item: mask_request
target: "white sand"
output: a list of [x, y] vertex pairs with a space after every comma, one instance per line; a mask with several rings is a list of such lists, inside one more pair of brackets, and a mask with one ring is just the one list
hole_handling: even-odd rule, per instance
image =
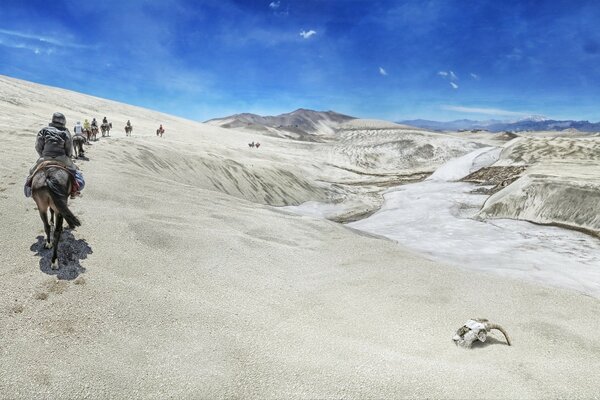
[[[0, 77], [0, 134], [2, 138], [0, 176], [0, 266], [0, 393], [7, 398], [416, 398], [549, 398], [597, 398], [600, 378], [600, 340], [597, 333], [600, 302], [575, 292], [541, 287], [479, 273], [469, 273], [426, 260], [386, 240], [366, 236], [331, 222], [298, 216], [256, 203], [290, 204], [330, 197], [329, 186], [315, 182], [323, 165], [315, 161], [315, 146], [262, 137], [264, 148], [251, 152], [246, 148], [251, 136], [99, 99]], [[121, 129], [88, 148], [89, 161], [80, 163], [88, 182], [84, 197], [70, 204], [83, 223], [66, 245], [73, 260], [63, 251], [61, 275], [78, 279], [56, 281], [38, 255], [29, 248], [36, 245], [43, 229], [32, 200], [22, 197], [22, 178], [35, 158], [33, 146], [36, 131], [58, 110], [65, 112], [70, 125], [85, 116], [107, 117], [120, 127], [129, 117], [134, 125], [134, 136], [126, 139]], [[486, 317], [505, 326], [515, 346], [504, 346], [500, 337], [470, 351], [454, 347], [450, 340], [455, 329], [471, 317]], [[160, 122], [168, 129], [162, 140], [153, 133]]]

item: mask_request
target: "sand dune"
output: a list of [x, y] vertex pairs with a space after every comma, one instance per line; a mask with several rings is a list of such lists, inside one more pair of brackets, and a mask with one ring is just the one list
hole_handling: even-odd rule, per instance
[[584, 230], [600, 236], [600, 217], [597, 209], [600, 202], [600, 138], [596, 137], [520, 137], [508, 143], [495, 166], [522, 165], [528, 166], [521, 178], [488, 199], [479, 215], [483, 218], [509, 218], [520, 219], [543, 224], [554, 224]]
[[[251, 152], [246, 145], [253, 135], [176, 118], [148, 110], [0, 76], [0, 134], [2, 138], [0, 172], [1, 263], [0, 296], [0, 392], [7, 398], [388, 398], [462, 398], [476, 395], [486, 398], [595, 397], [600, 376], [600, 340], [595, 333], [600, 302], [575, 292], [547, 288], [474, 272], [465, 272], [425, 259], [387, 240], [364, 235], [329, 221], [298, 216], [269, 206], [343, 194], [345, 189], [323, 179], [329, 147], [264, 137], [264, 148]], [[33, 139], [54, 111], [64, 111], [70, 124], [85, 117], [106, 115], [117, 127], [132, 119], [135, 135], [127, 139], [120, 130], [88, 147], [89, 161], [78, 161], [89, 183], [82, 198], [70, 203], [83, 226], [66, 234], [60, 253], [61, 268], [57, 273], [49, 269], [48, 253], [41, 248], [42, 226], [32, 201], [23, 197], [21, 184], [34, 158]], [[455, 329], [471, 317], [485, 317], [503, 324], [514, 339], [514, 347], [504, 346], [499, 335], [469, 352], [454, 346], [450, 340]], [[358, 174], [337, 168], [333, 175], [348, 180]], [[152, 133], [161, 122], [168, 130], [162, 140]], [[385, 157], [380, 157], [376, 169], [386, 172]]]

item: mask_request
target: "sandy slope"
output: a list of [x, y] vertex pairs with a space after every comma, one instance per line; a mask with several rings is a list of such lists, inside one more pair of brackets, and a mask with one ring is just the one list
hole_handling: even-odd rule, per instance
[[597, 210], [600, 200], [600, 137], [593, 136], [573, 137], [561, 137], [551, 136], [546, 132], [530, 137], [524, 137], [513, 140], [503, 149], [500, 159], [495, 165], [501, 166], [512, 165], [523, 165], [528, 167], [522, 177], [504, 189], [490, 197], [479, 214], [483, 218], [507, 218], [520, 219], [545, 224], [556, 224], [584, 230], [600, 236], [600, 215]]
[[[312, 178], [318, 176], [313, 147], [267, 138], [264, 152], [247, 152], [248, 136], [132, 107], [0, 77], [0, 133], [1, 137], [0, 206], [2, 240], [0, 244], [0, 393], [7, 398], [226, 398], [331, 398], [472, 397], [474, 389], [483, 398], [595, 397], [600, 376], [600, 339], [594, 334], [600, 312], [600, 302], [573, 292], [544, 288], [481, 274], [464, 272], [425, 260], [386, 240], [368, 237], [331, 222], [293, 215], [257, 203], [268, 202], [267, 193], [286, 202], [324, 194]], [[65, 110], [69, 122], [91, 113], [105, 114], [117, 124], [131, 118], [135, 128], [132, 139], [120, 132], [89, 147], [90, 160], [79, 162], [88, 180], [85, 197], [71, 203], [83, 224], [61, 248], [63, 267], [57, 280], [48, 268], [48, 253], [39, 249], [42, 226], [32, 201], [22, 197], [21, 180], [35, 156], [32, 140], [54, 110]], [[455, 348], [450, 339], [454, 330], [470, 317], [486, 317], [505, 325], [515, 342], [512, 348], [495, 339], [471, 351]], [[151, 134], [159, 122], [165, 124], [168, 134], [161, 140]]]

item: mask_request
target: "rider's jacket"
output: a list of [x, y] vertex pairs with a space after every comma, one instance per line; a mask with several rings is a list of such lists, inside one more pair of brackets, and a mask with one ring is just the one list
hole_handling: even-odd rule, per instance
[[97, 121], [94, 119], [91, 124], [93, 126], [97, 127]]
[[73, 148], [71, 135], [67, 128], [54, 126], [50, 124], [51, 125], [39, 131], [37, 136], [35, 148], [40, 157], [57, 157], [65, 155], [71, 158], [72, 154]]
[[83, 133], [83, 126], [82, 128], [81, 124], [76, 124], [74, 127], [74, 134], [77, 135], [82, 135]]

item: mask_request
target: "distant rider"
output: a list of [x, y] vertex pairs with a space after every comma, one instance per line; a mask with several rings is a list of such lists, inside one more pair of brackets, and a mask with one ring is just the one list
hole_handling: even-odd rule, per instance
[[[79, 190], [82, 190], [85, 184], [83, 176], [71, 159], [73, 148], [72, 138], [70, 133], [66, 127], [66, 117], [61, 113], [55, 112], [52, 117], [52, 121], [49, 125], [38, 132], [35, 147], [39, 157], [35, 164], [30, 170], [25, 187], [25, 196], [31, 197], [31, 179], [39, 164], [44, 161], [57, 161], [64, 165], [74, 176], [79, 186]], [[71, 197], [73, 198], [81, 192], [72, 192]]]
[[83, 128], [80, 122], [78, 120], [76, 124], [74, 127], [74, 136], [79, 136], [83, 138], [83, 142], [79, 142], [79, 154], [83, 156], [85, 152], [83, 148], [83, 143], [87, 141], [85, 136], [83, 134]]
[[83, 127], [80, 122], [81, 121], [77, 121], [76, 125], [74, 127], [74, 134], [77, 135], [83, 136]]
[[92, 127], [96, 127], [97, 129], [97, 122], [95, 118], [94, 117], [91, 123], [91, 125]]
[[90, 124], [87, 118], [86, 120], [85, 118], [84, 122], [83, 127], [85, 131], [90, 131]]
[[106, 115], [103, 119], [103, 123], [102, 121], [103, 124], [108, 124], [107, 118]]

